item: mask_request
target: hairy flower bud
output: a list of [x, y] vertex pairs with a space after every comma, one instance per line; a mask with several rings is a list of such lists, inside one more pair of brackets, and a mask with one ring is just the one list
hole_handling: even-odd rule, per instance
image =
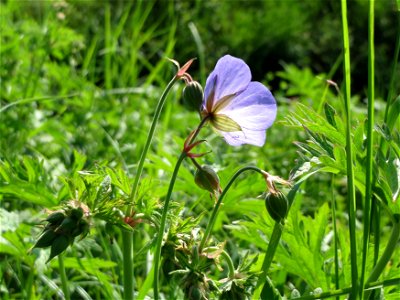
[[66, 250], [71, 241], [69, 237], [64, 235], [59, 235], [53, 242], [51, 246], [51, 250], [50, 255], [47, 261], [47, 262], [51, 260], [53, 258], [58, 255], [65, 250]]
[[203, 100], [203, 89], [201, 85], [196, 81], [190, 81], [184, 88], [182, 93], [183, 101], [185, 107], [192, 111], [199, 111]]
[[72, 218], [76, 220], [80, 220], [83, 216], [84, 212], [82, 208], [83, 207], [78, 207], [76, 208], [72, 208], [70, 212], [71, 219]]
[[51, 214], [46, 218], [46, 221], [50, 223], [52, 225], [58, 225], [64, 220], [65, 216], [66, 215], [62, 212], [58, 211]]
[[77, 221], [70, 217], [66, 217], [61, 223], [55, 230], [56, 233], [65, 234], [70, 234], [73, 230], [73, 229], [77, 227]]
[[32, 248], [42, 248], [49, 247], [53, 242], [57, 235], [52, 229], [47, 229], [47, 230], [43, 232], [35, 244]]
[[286, 217], [288, 210], [288, 200], [285, 195], [281, 192], [279, 191], [275, 191], [277, 192], [269, 192], [266, 197], [265, 199], [265, 203], [267, 210], [269, 214], [276, 222], [280, 222]]
[[205, 165], [200, 168], [198, 168], [195, 174], [195, 182], [199, 187], [208, 191], [211, 193], [214, 193], [220, 191], [220, 182], [219, 178], [217, 174], [211, 167]]

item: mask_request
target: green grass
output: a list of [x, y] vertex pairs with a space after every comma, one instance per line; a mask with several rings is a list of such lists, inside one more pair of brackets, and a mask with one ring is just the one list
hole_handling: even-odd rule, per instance
[[[312, 1], [290, 5], [285, 2], [152, 1], [112, 2], [25, 2], [9, 1], [0, 3], [1, 24], [0, 119], [0, 299], [152, 299], [157, 297], [152, 284], [156, 280], [160, 299], [252, 299], [259, 295], [269, 300], [298, 295], [302, 299], [362, 297], [366, 299], [382, 294], [387, 299], [395, 299], [399, 292], [400, 138], [398, 70], [399, 42], [399, 13], [387, 2], [375, 1], [374, 15], [363, 1], [347, 2], [349, 15], [356, 13], [359, 18], [349, 18], [349, 36], [344, 32], [345, 48], [350, 50], [352, 60], [340, 51], [341, 7], [336, 2]], [[195, 166], [185, 159], [175, 175], [173, 189], [169, 190], [169, 184], [186, 138], [200, 123], [198, 113], [185, 109], [181, 97], [183, 82], [177, 82], [165, 96], [165, 105], [156, 106], [177, 69], [167, 58], [174, 58], [182, 64], [194, 56], [198, 58], [188, 71], [196, 81], [203, 83], [219, 57], [224, 52], [241, 57], [249, 63], [255, 77], [270, 87], [278, 102], [278, 118], [267, 134], [267, 144], [260, 148], [251, 146], [231, 147], [206, 125], [197, 138], [208, 140], [196, 152], [213, 151], [198, 160], [218, 172], [222, 189], [228, 189], [216, 214], [214, 199], [194, 183]], [[39, 237], [49, 212], [73, 205], [69, 200], [79, 200], [90, 209], [90, 234], [82, 239], [78, 238], [59, 258], [46, 263], [50, 249], [30, 249]], [[266, 210], [263, 197], [267, 189], [264, 177], [248, 171], [229, 182], [237, 171], [251, 166], [292, 181], [293, 187], [276, 184], [289, 197], [291, 207], [284, 225], [275, 224]], [[369, 78], [359, 77], [359, 67], [370, 65]], [[375, 19], [375, 33], [389, 23], [381, 39], [372, 36]], [[372, 292], [363, 293], [363, 287], [373, 287]], [[162, 247], [158, 248], [160, 238], [165, 229]], [[369, 19], [369, 26], [355, 21]], [[313, 22], [318, 14], [320, 25]], [[350, 79], [354, 88], [350, 94]], [[393, 45], [387, 42], [393, 36]]]

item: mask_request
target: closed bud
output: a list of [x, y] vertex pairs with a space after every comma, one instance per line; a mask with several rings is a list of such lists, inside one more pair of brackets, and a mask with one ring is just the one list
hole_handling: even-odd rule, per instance
[[65, 216], [66, 215], [62, 212], [58, 211], [51, 214], [46, 218], [46, 221], [50, 223], [52, 225], [58, 225], [64, 220]]
[[200, 288], [195, 286], [189, 289], [189, 295], [187, 295], [188, 299], [193, 300], [201, 300], [206, 299], [203, 294]]
[[72, 218], [76, 220], [78, 220], [82, 218], [83, 217], [83, 213], [84, 213], [82, 208], [80, 207], [76, 207], [78, 208], [72, 208], [70, 212], [71, 219]]
[[70, 217], [66, 217], [61, 223], [55, 230], [55, 232], [63, 234], [68, 234], [72, 232], [77, 226], [78, 225], [76, 220]]
[[218, 176], [216, 172], [210, 167], [206, 165], [199, 168], [197, 169], [195, 175], [195, 182], [199, 187], [208, 191], [211, 193], [219, 192], [220, 190], [220, 181]]
[[203, 89], [201, 85], [196, 81], [190, 81], [184, 88], [182, 93], [183, 101], [185, 107], [192, 111], [200, 111], [200, 107], [202, 103], [203, 99]]
[[44, 231], [39, 238], [33, 247], [34, 248], [44, 248], [50, 246], [53, 242], [57, 235], [52, 229], [47, 229], [49, 230]]
[[87, 235], [87, 234], [89, 230], [89, 225], [85, 220], [81, 219], [78, 224], [73, 230], [71, 234], [72, 237], [75, 237], [79, 235]]
[[277, 192], [269, 192], [266, 197], [265, 199], [265, 203], [267, 210], [269, 214], [276, 222], [280, 222], [286, 217], [288, 210], [288, 200], [285, 195], [281, 192], [279, 191], [275, 191]]
[[47, 261], [48, 262], [53, 258], [61, 253], [65, 250], [66, 250], [68, 246], [70, 243], [70, 238], [64, 235], [59, 235], [53, 242], [51, 248], [51, 250], [49, 258]]

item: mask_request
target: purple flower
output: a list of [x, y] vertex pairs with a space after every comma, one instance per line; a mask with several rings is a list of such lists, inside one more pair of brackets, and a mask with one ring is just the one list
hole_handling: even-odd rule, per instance
[[213, 71], [207, 78], [201, 112], [202, 119], [207, 118], [211, 124], [224, 138], [228, 144], [235, 146], [246, 144], [250, 144], [258, 146], [264, 146], [266, 135], [266, 129], [272, 125], [275, 119], [277, 110], [276, 102], [270, 91], [260, 82], [251, 81], [251, 72], [248, 66], [243, 60], [227, 55], [219, 59]]

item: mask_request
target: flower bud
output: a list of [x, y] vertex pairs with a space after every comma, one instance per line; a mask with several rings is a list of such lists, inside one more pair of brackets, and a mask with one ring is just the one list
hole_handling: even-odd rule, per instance
[[267, 210], [269, 214], [276, 222], [280, 222], [286, 217], [288, 210], [288, 200], [285, 195], [281, 192], [279, 191], [275, 191], [277, 192], [269, 192], [266, 197], [265, 199], [265, 203]]
[[198, 168], [195, 174], [195, 182], [199, 187], [208, 191], [211, 193], [216, 193], [214, 192], [220, 191], [220, 183], [219, 178], [216, 172], [210, 167], [206, 165], [205, 165], [200, 168]]
[[46, 218], [46, 221], [50, 223], [52, 225], [58, 225], [64, 220], [65, 216], [66, 215], [62, 212], [58, 211], [51, 214]]
[[88, 234], [89, 229], [89, 225], [85, 220], [81, 219], [77, 225], [73, 230], [71, 233], [71, 236], [75, 238], [76, 236], [81, 235], [83, 236]]
[[64, 234], [68, 234], [72, 232], [77, 226], [77, 221], [70, 217], [66, 217], [61, 223], [55, 230], [56, 233]]
[[50, 246], [53, 242], [57, 236], [57, 234], [51, 229], [47, 229], [47, 230], [43, 232], [35, 244], [32, 248], [44, 248]]
[[203, 89], [201, 85], [196, 81], [190, 81], [184, 88], [182, 93], [183, 101], [185, 107], [192, 111], [199, 111], [203, 100]]
[[70, 212], [71, 219], [72, 218], [76, 220], [78, 220], [82, 218], [84, 213], [82, 208], [80, 207], [76, 207], [78, 208], [72, 208]]
[[51, 248], [51, 250], [49, 258], [47, 261], [47, 262], [51, 260], [53, 258], [58, 255], [62, 252], [67, 249], [67, 248], [70, 243], [70, 238], [64, 235], [59, 235], [53, 242]]

